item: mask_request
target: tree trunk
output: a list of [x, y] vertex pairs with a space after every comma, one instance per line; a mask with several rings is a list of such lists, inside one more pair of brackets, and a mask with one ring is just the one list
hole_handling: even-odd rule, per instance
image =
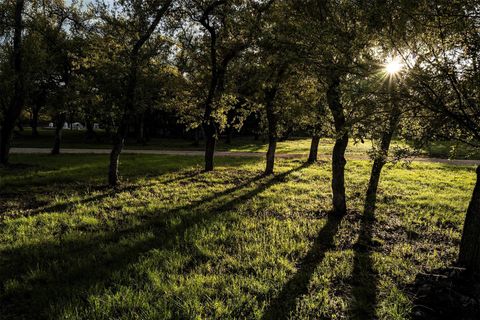
[[[216, 141], [216, 128], [214, 124], [207, 122], [208, 123], [204, 123], [204, 129], [206, 141], [205, 150], [205, 171], [213, 171], [214, 169], [214, 156]], [[213, 119], [210, 120], [213, 121]]]
[[327, 98], [328, 104], [333, 116], [337, 138], [333, 149], [332, 158], [332, 191], [333, 195], [332, 199], [333, 211], [340, 216], [346, 213], [346, 205], [345, 182], [344, 180], [346, 160], [345, 159], [345, 153], [349, 140], [348, 130], [345, 126], [346, 122], [344, 114], [344, 109], [341, 102], [340, 87], [340, 77], [337, 73], [332, 73], [329, 80], [329, 84], [327, 92]]
[[54, 144], [52, 149], [51, 152], [52, 155], [56, 155], [60, 154], [61, 141], [62, 137], [62, 132], [66, 117], [65, 113], [61, 113], [56, 116], [56, 120], [54, 140]]
[[459, 264], [464, 267], [470, 272], [476, 274], [480, 274], [480, 166], [478, 166], [476, 170], [477, 177], [476, 182], [470, 202], [468, 207], [463, 229], [462, 237], [458, 261]]
[[32, 136], [34, 137], [38, 137], [39, 135], [38, 128], [38, 124], [39, 112], [41, 108], [39, 105], [34, 105], [32, 108], [32, 117], [31, 122]]
[[15, 124], [21, 113], [24, 103], [24, 81], [22, 61], [22, 17], [24, 6], [24, 0], [17, 0], [15, 5], [14, 20], [13, 54], [14, 84], [14, 94], [9, 106], [4, 115], [3, 123], [1, 124], [0, 141], [0, 165], [8, 165], [8, 163], [11, 139]]
[[378, 186], [382, 169], [385, 163], [384, 159], [376, 158], [373, 163], [371, 173], [367, 190], [366, 195], [364, 210], [365, 216], [373, 216], [375, 210]]
[[345, 152], [348, 145], [349, 138], [348, 133], [344, 133], [341, 137], [336, 140], [333, 150], [332, 157], [332, 189], [333, 197], [332, 201], [333, 205], [333, 209], [336, 214], [341, 215], [345, 214], [347, 209], [346, 208], [345, 180], [345, 167], [346, 163], [345, 156]]
[[88, 116], [85, 120], [86, 131], [85, 135], [85, 139], [86, 141], [95, 140], [93, 139], [98, 140], [98, 139], [94, 130], [92, 121]]
[[320, 140], [320, 137], [316, 135], [315, 135], [312, 137], [310, 150], [308, 160], [307, 162], [309, 163], [313, 163], [317, 162], [318, 158], [318, 148]]
[[[367, 190], [364, 209], [367, 216], [373, 216], [375, 211], [377, 194], [378, 186], [382, 170], [388, 159], [388, 154], [391, 143], [391, 141], [397, 127], [400, 117], [400, 112], [395, 100], [392, 102], [392, 108], [388, 122], [388, 126], [382, 135], [380, 147], [380, 154], [376, 155], [374, 161]], [[395, 99], [395, 95], [391, 97]]]
[[126, 128], [124, 123], [122, 123], [113, 138], [113, 142], [112, 149], [110, 155], [109, 171], [108, 176], [108, 181], [110, 186], [117, 186], [119, 179], [119, 169], [118, 171], [119, 163], [119, 158], [121, 153], [124, 146], [125, 137], [128, 129], [128, 125]]
[[270, 175], [274, 173], [275, 156], [277, 140], [275, 136], [273, 136], [269, 135], [269, 139], [268, 150], [266, 156], [266, 164], [265, 175]]
[[266, 156], [266, 168], [264, 174], [266, 175], [270, 175], [274, 173], [275, 156], [277, 141], [277, 119], [274, 108], [274, 102], [278, 88], [278, 82], [272, 89], [268, 90], [265, 94], [265, 99], [266, 113], [268, 125], [268, 150]]

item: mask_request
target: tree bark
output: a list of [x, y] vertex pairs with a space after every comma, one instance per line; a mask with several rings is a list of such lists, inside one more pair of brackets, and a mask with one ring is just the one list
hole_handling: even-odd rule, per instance
[[458, 261], [459, 264], [464, 267], [470, 272], [476, 274], [480, 274], [480, 166], [478, 166], [476, 170], [477, 177], [476, 182], [470, 202], [468, 207], [463, 229], [462, 237]]
[[274, 173], [275, 156], [277, 141], [277, 119], [274, 108], [274, 101], [277, 91], [277, 87], [267, 91], [266, 94], [266, 111], [268, 126], [268, 150], [266, 156], [266, 168], [264, 174], [266, 175], [270, 175]]
[[348, 131], [346, 127], [346, 120], [344, 114], [344, 109], [341, 102], [340, 87], [340, 76], [333, 72], [330, 76], [327, 94], [327, 98], [328, 104], [333, 116], [337, 138], [333, 149], [332, 158], [332, 188], [333, 198], [332, 196], [333, 211], [339, 215], [344, 215], [347, 209], [346, 205], [345, 182], [345, 167], [346, 163], [345, 156], [345, 152], [348, 145], [349, 139]]
[[[216, 143], [216, 128], [214, 124], [209, 121], [203, 124], [206, 141], [205, 148], [205, 170], [206, 172], [215, 170], [214, 169], [214, 155]], [[207, 117], [210, 118], [210, 116]], [[213, 119], [210, 120], [213, 121]]]
[[98, 140], [98, 139], [94, 130], [92, 120], [89, 116], [85, 120], [86, 131], [85, 135], [85, 139], [86, 141], [95, 140], [93, 139]]
[[127, 133], [128, 129], [128, 125], [123, 120], [122, 123], [117, 130], [117, 131], [113, 138], [113, 144], [112, 149], [110, 155], [110, 159], [108, 177], [108, 182], [110, 186], [114, 186], [118, 185], [119, 177], [119, 173], [118, 169], [119, 165], [119, 158], [124, 146], [125, 137]]
[[52, 155], [56, 155], [60, 154], [60, 150], [62, 137], [62, 132], [63, 128], [66, 118], [66, 114], [64, 113], [59, 113], [61, 114], [57, 114], [55, 121], [56, 122], [55, 127], [54, 144], [52, 149], [51, 152]]
[[380, 153], [375, 156], [373, 165], [367, 190], [364, 210], [367, 215], [373, 215], [375, 211], [377, 194], [378, 186], [382, 170], [388, 159], [388, 154], [392, 139], [397, 127], [400, 117], [400, 111], [394, 100], [392, 103], [392, 108], [388, 122], [388, 125], [381, 138], [380, 149]]
[[31, 123], [32, 135], [33, 137], [37, 137], [39, 136], [38, 127], [38, 123], [39, 113], [41, 108], [40, 105], [36, 104], [32, 107], [32, 116]]
[[315, 134], [312, 138], [311, 143], [309, 155], [307, 162], [309, 163], [313, 163], [317, 162], [318, 158], [318, 148], [320, 140], [320, 136], [316, 135]]
[[19, 117], [24, 106], [24, 82], [23, 69], [22, 34], [23, 24], [22, 17], [24, 6], [24, 0], [17, 0], [15, 5], [14, 20], [13, 54], [14, 84], [14, 94], [9, 106], [4, 115], [3, 123], [1, 124], [0, 141], [0, 165], [8, 165], [10, 146], [12, 135], [16, 122]]

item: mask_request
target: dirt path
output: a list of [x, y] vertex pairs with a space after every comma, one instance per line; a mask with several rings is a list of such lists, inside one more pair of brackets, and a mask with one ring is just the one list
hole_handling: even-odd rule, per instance
[[[201, 151], [173, 150], [144, 150], [126, 149], [121, 153], [128, 154], [168, 155], [193, 156], [203, 156], [205, 152]], [[408, 160], [419, 162], [439, 163], [455, 165], [480, 165], [480, 160], [465, 160], [455, 159], [453, 160], [437, 158], [426, 158], [417, 157], [413, 158], [409, 158]], [[260, 152], [240, 152], [218, 151], [214, 153], [217, 156], [240, 157], [264, 157], [266, 153]], [[61, 149], [61, 152], [65, 154], [109, 154], [111, 150], [107, 149]], [[24, 154], [46, 154], [50, 153], [50, 148], [11, 148], [11, 153]], [[303, 154], [293, 153], [289, 154], [283, 153], [277, 153], [275, 157], [282, 158], [306, 158], [308, 154]], [[347, 160], [369, 160], [368, 156], [355, 154], [351, 155], [346, 155]], [[320, 156], [320, 160], [328, 160], [330, 156]]]

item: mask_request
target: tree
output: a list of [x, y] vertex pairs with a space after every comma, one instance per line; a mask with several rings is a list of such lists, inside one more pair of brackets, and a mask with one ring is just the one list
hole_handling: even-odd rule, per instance
[[12, 64], [14, 88], [14, 92], [2, 120], [0, 134], [0, 165], [7, 165], [9, 156], [10, 146], [10, 142], [15, 124], [21, 113], [24, 106], [25, 97], [24, 86], [23, 61], [22, 30], [23, 32], [23, 17], [25, 1], [21, 0], [16, 0], [14, 9], [13, 20], [13, 41]]
[[[409, 41], [402, 42], [402, 46], [407, 46], [408, 50], [415, 53], [417, 59], [410, 61], [409, 68], [408, 86], [411, 90], [410, 99], [423, 108], [428, 110], [443, 121], [443, 125], [436, 130], [442, 130], [445, 135], [476, 147], [480, 147], [480, 96], [478, 88], [480, 83], [480, 73], [478, 67], [480, 56], [478, 14], [479, 7], [477, 1], [424, 1], [414, 10], [417, 34], [408, 37]], [[480, 167], [477, 167], [477, 179], [466, 215], [460, 248], [458, 263], [472, 273], [480, 273]]]
[[[201, 1], [185, 1], [184, 8], [187, 15], [192, 19], [191, 23], [198, 23], [202, 28], [202, 33], [196, 36], [193, 26], [188, 34], [184, 41], [185, 46], [194, 51], [198, 50], [202, 53], [198, 57], [201, 62], [198, 66], [203, 71], [198, 74], [202, 79], [203, 87], [201, 107], [203, 115], [201, 121], [206, 140], [205, 149], [205, 171], [212, 171], [214, 167], [214, 155], [216, 142], [219, 132], [218, 124], [215, 119], [219, 103], [225, 91], [225, 83], [227, 79], [227, 71], [231, 63], [239, 57], [241, 53], [251, 46], [256, 34], [263, 24], [263, 16], [275, 0], [270, 0], [263, 3], [251, 0], [220, 0], [212, 1], [203, 0]], [[204, 65], [209, 66], [206, 70]]]
[[113, 137], [113, 143], [110, 155], [110, 161], [108, 175], [108, 181], [110, 186], [116, 186], [119, 180], [118, 171], [119, 161], [119, 157], [124, 145], [131, 119], [135, 114], [137, 103], [138, 72], [145, 64], [151, 58], [157, 54], [154, 50], [144, 50], [146, 45], [155, 33], [157, 28], [172, 6], [172, 0], [158, 1], [122, 1], [118, 3], [122, 8], [122, 14], [110, 14], [104, 9], [102, 15], [105, 22], [105, 30], [112, 33], [110, 36], [116, 37], [116, 45], [124, 43], [126, 36], [128, 44], [121, 48], [120, 58], [125, 60], [124, 70], [125, 74], [120, 98], [121, 104], [119, 119], [116, 131]]

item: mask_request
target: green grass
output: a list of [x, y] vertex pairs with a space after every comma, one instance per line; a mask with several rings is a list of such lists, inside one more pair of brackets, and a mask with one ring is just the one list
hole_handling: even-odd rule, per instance
[[[424, 156], [443, 158], [468, 159], [480, 159], [480, 151], [466, 145], [448, 141], [437, 141], [424, 148], [420, 153]], [[125, 148], [130, 149], [173, 150], [204, 150], [202, 143], [198, 146], [193, 146], [193, 141], [185, 139], [159, 138], [152, 138], [146, 145], [137, 143], [134, 139], [128, 139]], [[64, 130], [62, 135], [63, 137], [62, 148], [112, 148], [108, 138], [103, 131], [98, 132], [101, 141], [85, 141], [84, 135], [85, 131], [78, 131]], [[220, 139], [217, 144], [217, 151], [248, 152], [266, 152], [268, 147], [267, 141], [261, 140], [254, 140], [253, 137], [235, 137], [230, 145], [225, 143], [224, 139]], [[23, 132], [17, 133], [12, 144], [13, 147], [28, 147], [51, 148], [53, 143], [53, 130], [49, 129], [40, 129], [40, 137], [32, 137], [29, 127]], [[277, 153], [287, 153], [308, 154], [310, 146], [311, 139], [307, 137], [296, 137], [286, 141], [282, 141], [277, 144]], [[359, 155], [364, 157], [371, 148], [371, 143], [368, 139], [363, 142], [351, 140], [347, 149], [347, 155], [354, 156]], [[319, 155], [331, 155], [334, 143], [334, 139], [330, 138], [323, 138], [319, 144]], [[400, 147], [405, 148], [410, 145], [402, 141], [394, 141], [393, 147]]]
[[317, 319], [372, 318], [373, 311], [379, 319], [408, 319], [412, 303], [406, 289], [417, 273], [453, 264], [457, 253], [464, 214], [474, 182], [474, 168], [431, 164], [386, 166], [380, 187], [376, 222], [360, 218], [370, 163], [366, 161], [352, 161], [347, 164], [347, 182], [349, 214], [340, 221], [327, 213], [330, 207], [330, 165], [325, 162], [306, 167], [300, 160], [278, 160], [276, 177], [261, 177], [263, 162], [257, 159], [241, 158], [218, 158], [216, 172], [202, 173], [202, 159], [197, 157], [151, 156], [122, 156], [121, 170], [124, 184], [115, 192], [105, 187], [108, 156], [90, 155], [33, 156], [12, 155], [12, 163], [22, 163], [0, 171], [0, 319], [7, 319], [257, 319], [290, 317], [294, 319]]

